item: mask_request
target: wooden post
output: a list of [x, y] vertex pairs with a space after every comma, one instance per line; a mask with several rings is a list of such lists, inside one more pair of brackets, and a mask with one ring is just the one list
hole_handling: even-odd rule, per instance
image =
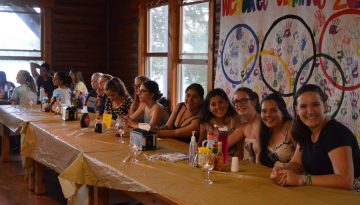
[[39, 195], [42, 194], [44, 194], [46, 190], [45, 189], [45, 179], [44, 175], [45, 173], [46, 167], [40, 163], [35, 161], [35, 193]]
[[2, 133], [2, 160], [3, 162], [10, 161], [10, 131], [8, 127], [2, 124], [1, 124], [3, 132]]

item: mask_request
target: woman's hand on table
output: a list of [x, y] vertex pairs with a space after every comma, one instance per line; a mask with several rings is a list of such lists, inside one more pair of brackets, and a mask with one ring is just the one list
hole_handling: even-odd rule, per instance
[[270, 177], [274, 183], [275, 183], [282, 186], [298, 186], [302, 185], [302, 176], [294, 173], [293, 171], [289, 169], [285, 169], [281, 167], [274, 167], [270, 176]]

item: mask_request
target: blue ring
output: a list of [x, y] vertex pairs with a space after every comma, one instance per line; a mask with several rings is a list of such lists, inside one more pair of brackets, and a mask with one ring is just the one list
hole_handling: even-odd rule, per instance
[[247, 72], [243, 79], [241, 80], [246, 81], [254, 69], [258, 57], [259, 51], [259, 41], [257, 36], [256, 35], [256, 34], [252, 28], [246, 24], [237, 24], [230, 30], [225, 39], [223, 48], [221, 52], [221, 64], [222, 70], [227, 80], [231, 82], [233, 84], [239, 84], [243, 81], [239, 80], [240, 81], [233, 80], [229, 77], [225, 71], [224, 64], [224, 59], [223, 52], [226, 45], [227, 40], [229, 36], [234, 30], [238, 28], [242, 28], [242, 27], [250, 31], [255, 40], [256, 48], [256, 55], [252, 66], [249, 72]]

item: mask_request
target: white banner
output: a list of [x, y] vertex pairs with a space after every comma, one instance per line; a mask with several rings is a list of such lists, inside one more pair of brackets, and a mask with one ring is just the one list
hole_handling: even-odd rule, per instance
[[223, 88], [231, 99], [235, 90], [239, 87], [245, 86], [251, 88], [259, 94], [260, 98], [272, 92], [279, 92], [283, 97], [292, 111], [292, 95], [301, 85], [311, 83], [320, 85], [329, 97], [329, 114], [349, 127], [360, 138], [360, 103], [359, 99], [360, 91], [359, 61], [360, 57], [360, 9], [360, 1], [356, 0], [256, 0], [222, 0], [221, 11], [219, 50], [216, 68], [215, 87]]

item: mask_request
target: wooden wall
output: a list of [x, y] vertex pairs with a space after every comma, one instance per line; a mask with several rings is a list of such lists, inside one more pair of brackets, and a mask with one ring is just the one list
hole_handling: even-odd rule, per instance
[[90, 86], [90, 78], [93, 72], [106, 70], [107, 43], [106, 39], [107, 21], [107, 3], [103, 0], [54, 0], [52, 20], [52, 66], [55, 71], [69, 71], [70, 68], [75, 68], [82, 71], [87, 85]]
[[138, 22], [139, 9], [135, 0], [109, 0], [109, 37], [108, 41], [109, 49], [108, 64], [109, 66], [107, 72], [123, 80], [125, 84], [131, 93], [133, 86], [133, 80], [138, 74]]

